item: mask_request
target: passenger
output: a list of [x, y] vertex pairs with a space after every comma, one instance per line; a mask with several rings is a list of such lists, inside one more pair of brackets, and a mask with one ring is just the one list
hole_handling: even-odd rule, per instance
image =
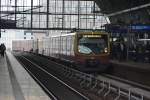
[[33, 48], [31, 48], [30, 51], [31, 54], [33, 52]]
[[120, 60], [120, 54], [121, 56], [120, 49], [120, 43], [117, 43], [116, 50], [117, 54], [116, 52], [117, 56], [117, 60]]
[[0, 45], [0, 55], [2, 52], [2, 45]]
[[137, 59], [139, 62], [143, 62], [143, 49], [142, 44], [139, 44], [137, 47]]
[[44, 48], [42, 51], [42, 55], [44, 55]]
[[117, 55], [117, 46], [115, 42], [112, 46], [112, 59], [117, 59], [118, 58]]
[[139, 47], [137, 43], [135, 50], [135, 52], [136, 56], [135, 54], [136, 58], [135, 61], [138, 61], [139, 57], [138, 55], [139, 51], [138, 49]]
[[142, 60], [143, 58], [142, 62], [146, 62], [146, 45], [142, 45]]
[[123, 41], [122, 45], [123, 43], [123, 60], [126, 60], [127, 56], [127, 47], [125, 43]]
[[150, 43], [148, 41], [146, 47], [146, 48], [148, 52], [147, 57], [148, 55], [148, 61], [150, 64]]
[[1, 50], [1, 56], [4, 57], [5, 52], [6, 48], [4, 44], [1, 44], [0, 48]]
[[136, 52], [137, 54], [136, 48], [136, 44], [134, 44], [132, 48], [132, 59], [133, 61], [137, 61], [137, 59]]
[[125, 60], [126, 53], [125, 50], [125, 45], [122, 40], [118, 45], [118, 49], [119, 57], [119, 61], [121, 61]]

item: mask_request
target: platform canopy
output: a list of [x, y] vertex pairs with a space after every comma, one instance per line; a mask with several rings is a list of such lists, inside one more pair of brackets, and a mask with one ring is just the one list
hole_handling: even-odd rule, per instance
[[114, 13], [122, 10], [128, 9], [142, 5], [144, 5], [150, 3], [150, 0], [96, 0], [97, 3], [101, 9], [103, 13], [108, 14]]
[[119, 20], [119, 22], [122, 21], [124, 23], [149, 23], [150, 21], [150, 16], [149, 18], [150, 12], [150, 0], [95, 0], [98, 6], [101, 8], [101, 12], [105, 14], [110, 17], [111, 22], [116, 24]]

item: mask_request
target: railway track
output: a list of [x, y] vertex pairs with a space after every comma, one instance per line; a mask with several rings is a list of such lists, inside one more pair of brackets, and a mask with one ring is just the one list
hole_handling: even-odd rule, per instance
[[[60, 79], [65, 80], [66, 83], [69, 84], [80, 91], [83, 95], [87, 95], [84, 97], [88, 97], [91, 100], [129, 100], [150, 100], [146, 98], [150, 97], [149, 96], [148, 92], [140, 93], [144, 91], [130, 85], [125, 85], [119, 82], [114, 81], [113, 78], [109, 78], [105, 76], [101, 75], [102, 76], [95, 76], [83, 73], [73, 69], [69, 68], [65, 66], [49, 60], [43, 57], [40, 57], [36, 55], [23, 53], [23, 55], [26, 59], [30, 60], [39, 66], [42, 66], [43, 69], [47, 71], [50, 71], [53, 75], [58, 77]], [[74, 100], [72, 99], [63, 99], [66, 100]], [[76, 84], [75, 86], [73, 85]], [[77, 98], [76, 100], [78, 100]], [[41, 77], [42, 79], [42, 76]], [[80, 89], [81, 88], [83, 89]]]
[[90, 100], [90, 99], [77, 91], [73, 88], [68, 85], [58, 78], [53, 75], [49, 72], [40, 66], [33, 62], [27, 58], [23, 56], [16, 56], [19, 61], [23, 64], [25, 68], [30, 74], [42, 87], [49, 95], [52, 99], [53, 100]]

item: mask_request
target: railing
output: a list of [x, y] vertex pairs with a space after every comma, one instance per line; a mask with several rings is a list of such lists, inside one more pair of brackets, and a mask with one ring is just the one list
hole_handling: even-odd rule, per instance
[[77, 81], [80, 83], [80, 87], [81, 87], [94, 92], [98, 94], [99, 95], [103, 96], [104, 98], [110, 95], [112, 94], [110, 93], [114, 93], [115, 95], [114, 100], [118, 100], [123, 97], [129, 100], [146, 100], [144, 99], [148, 100], [148, 97], [150, 100], [150, 96], [149, 96], [144, 93], [141, 93], [144, 91], [138, 91], [142, 89], [135, 88], [129, 85], [118, 84], [114, 83], [109, 80], [101, 79], [97, 78], [93, 75], [84, 73], [71, 68], [66, 67], [68, 66], [62, 66], [61, 64], [61, 67], [57, 66], [56, 68], [55, 66], [55, 70], [56, 70], [67, 78], [76, 80]]

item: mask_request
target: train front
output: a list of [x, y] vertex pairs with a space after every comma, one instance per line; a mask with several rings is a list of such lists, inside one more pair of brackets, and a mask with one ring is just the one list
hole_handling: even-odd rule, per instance
[[107, 33], [97, 32], [89, 32], [85, 33], [81, 33], [77, 34], [77, 38], [76, 51], [76, 58], [77, 68], [81, 70], [81, 71], [88, 72], [100, 72], [104, 71], [108, 68], [109, 60], [109, 50], [110, 52], [109, 45], [109, 38]]

